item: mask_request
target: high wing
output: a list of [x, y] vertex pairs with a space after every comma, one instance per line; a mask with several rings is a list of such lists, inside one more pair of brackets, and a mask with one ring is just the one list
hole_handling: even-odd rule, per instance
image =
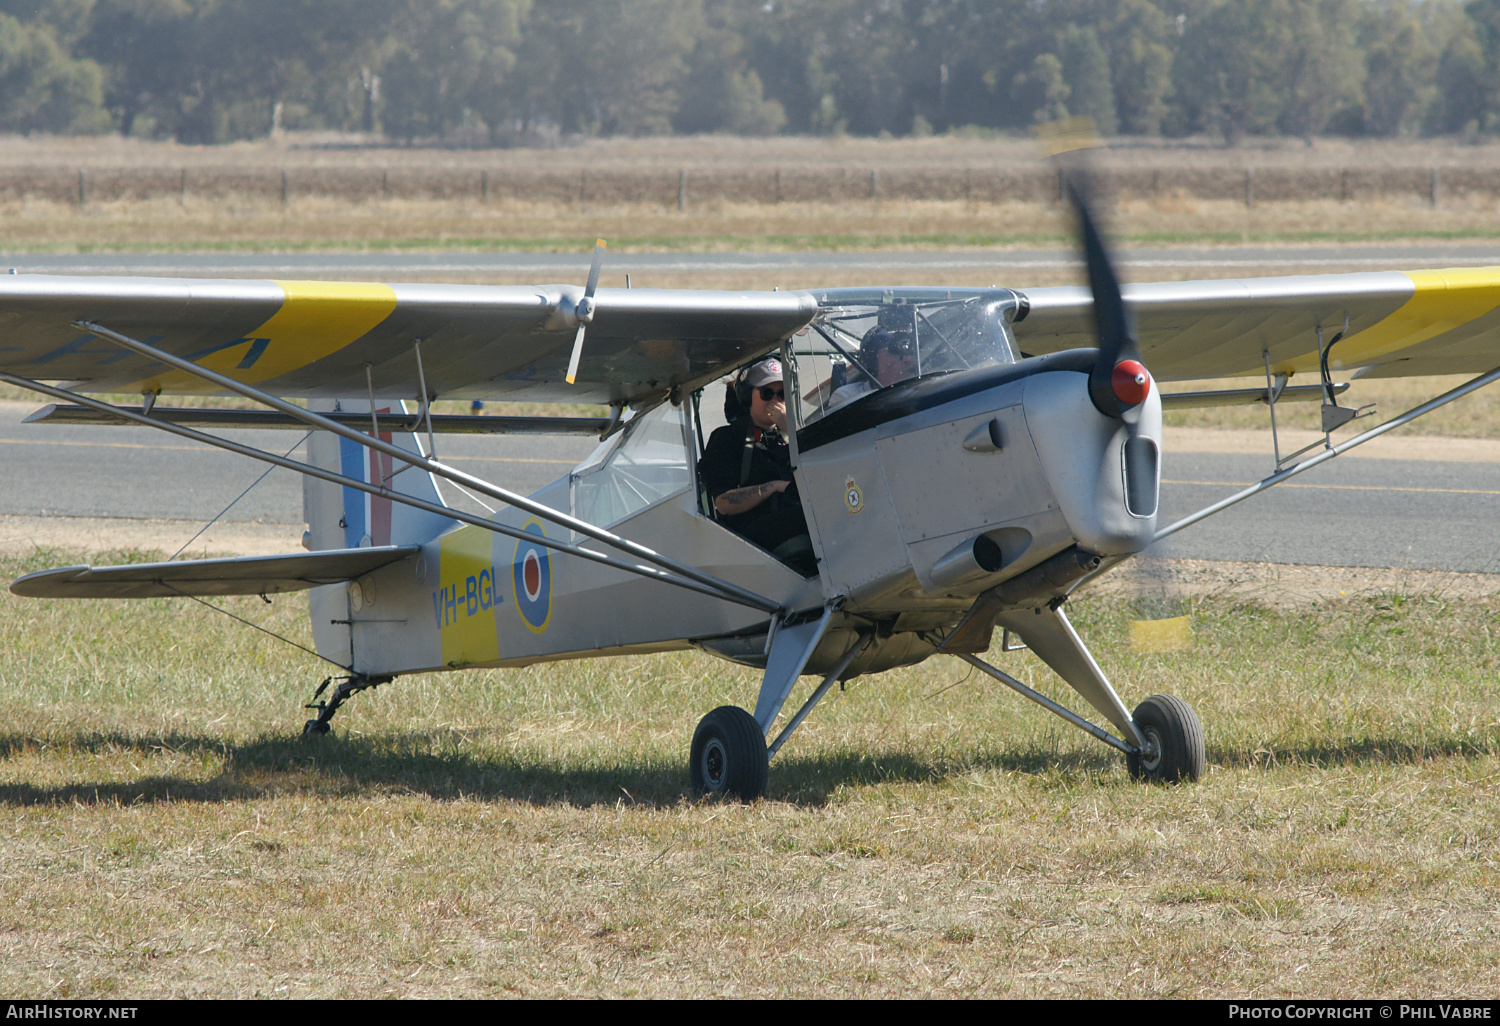
[[29, 574], [11, 583], [10, 590], [18, 596], [41, 598], [139, 598], [189, 596], [266, 595], [299, 590], [351, 580], [419, 552], [420, 545], [371, 547], [269, 556], [178, 561], [93, 568], [85, 566], [62, 567]]
[[[1266, 373], [1266, 353], [1275, 372], [1318, 372], [1318, 332], [1321, 327], [1325, 345], [1341, 331], [1346, 335], [1330, 351], [1329, 367], [1336, 369], [1368, 368], [1368, 376], [1387, 377], [1487, 372], [1500, 364], [1500, 267], [1400, 272], [1382, 272], [1125, 285], [1123, 295], [1136, 318], [1141, 352], [1153, 375], [1165, 381]], [[1030, 309], [1015, 326], [1019, 348], [1032, 356], [1093, 344], [1092, 302], [1088, 288], [1068, 286], [1020, 290]]]
[[773, 346], [811, 321], [817, 305], [808, 293], [599, 289], [576, 387], [563, 383], [583, 289], [568, 285], [530, 287], [13, 275], [0, 276], [0, 370], [37, 380], [70, 381], [81, 391], [203, 394], [213, 387], [120, 348], [74, 327], [79, 320], [99, 324], [283, 397], [365, 396], [371, 380], [377, 398], [411, 398], [421, 393], [414, 342], [419, 342], [427, 391], [445, 398], [522, 398], [535, 401], [633, 404], [659, 397], [676, 388], [693, 389]]

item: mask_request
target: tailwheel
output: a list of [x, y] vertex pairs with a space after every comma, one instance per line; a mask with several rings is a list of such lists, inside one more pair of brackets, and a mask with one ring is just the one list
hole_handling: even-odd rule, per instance
[[1175, 695], [1152, 695], [1138, 705], [1133, 713], [1133, 720], [1147, 742], [1147, 750], [1129, 754], [1127, 760], [1129, 772], [1137, 780], [1172, 783], [1198, 780], [1203, 774], [1205, 762], [1205, 748], [1201, 723], [1191, 706]]
[[766, 793], [768, 774], [768, 757], [764, 734], [754, 717], [743, 709], [724, 705], [707, 714], [698, 725], [691, 745], [690, 768], [692, 787], [697, 794], [739, 798], [746, 802], [757, 800]]

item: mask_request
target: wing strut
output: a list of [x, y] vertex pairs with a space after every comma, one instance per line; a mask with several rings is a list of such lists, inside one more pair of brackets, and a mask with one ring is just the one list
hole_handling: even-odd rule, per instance
[[[1279, 471], [1244, 489], [1173, 523], [1157, 532], [1153, 539], [1153, 544], [1185, 528], [1349, 450], [1416, 419], [1495, 381], [1500, 379], [1500, 366], [1390, 420], [1351, 438], [1336, 446], [1330, 446], [1320, 453], [1284, 470]], [[1101, 573], [1108, 566], [1099, 568]]]
[[97, 324], [79, 320], [74, 327], [161, 362], [270, 407], [321, 430], [325, 430], [517, 508], [569, 530], [615, 548], [703, 586], [722, 597], [767, 612], [780, 611], [780, 605], [765, 597], [658, 553], [649, 548], [473, 476], [408, 451], [208, 369]]
[[769, 599], [745, 591], [746, 598], [651, 567], [641, 566], [586, 549], [581, 546], [541, 536], [434, 503], [430, 503], [389, 489], [189, 428], [161, 421], [129, 409], [111, 405], [95, 399], [8, 373], [0, 372], [1, 381], [57, 398], [76, 402], [93, 409], [241, 455], [415, 508], [650, 579], [771, 613], [781, 612], [781, 607]]

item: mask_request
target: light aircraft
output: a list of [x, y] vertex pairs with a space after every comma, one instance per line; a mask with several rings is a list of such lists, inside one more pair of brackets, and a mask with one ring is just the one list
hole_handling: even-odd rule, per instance
[[[33, 422], [146, 425], [303, 473], [306, 553], [48, 570], [12, 582], [16, 595], [55, 598], [263, 595], [307, 589], [315, 649], [343, 674], [304, 733], [322, 734], [350, 695], [406, 674], [695, 647], [764, 673], [753, 712], [727, 705], [706, 713], [690, 744], [693, 789], [751, 801], [766, 792], [768, 763], [834, 683], [943, 655], [958, 657], [1120, 751], [1140, 780], [1194, 780], [1204, 768], [1203, 728], [1187, 702], [1156, 694], [1129, 710], [1068, 620], [1064, 603], [1077, 588], [1162, 538], [1500, 377], [1500, 268], [1119, 285], [1088, 204], [1074, 187], [1090, 286], [1038, 288], [858, 288], [765, 292], [598, 289], [602, 243], [586, 284], [515, 287], [16, 275], [0, 277], [0, 379], [56, 399]], [[724, 375], [778, 350], [786, 370], [789, 443], [813, 558], [800, 571], [715, 521], [696, 469]], [[1268, 478], [1169, 526], [1157, 524], [1163, 405], [1268, 404], [1295, 400], [1322, 402], [1324, 441], [1282, 458]], [[572, 473], [525, 497], [444, 463], [436, 437], [445, 430], [597, 432], [601, 443]], [[1338, 444], [1331, 436], [1361, 413], [1338, 402], [1344, 375], [1478, 374], [1464, 385]], [[998, 630], [1020, 639], [1115, 730], [1080, 716], [982, 658]], [[861, 340], [877, 326], [903, 335], [915, 359], [911, 377], [835, 404], [840, 385], [877, 376], [861, 362]], [[430, 408], [437, 398], [599, 403], [610, 418], [439, 417]], [[302, 461], [246, 446], [203, 428], [274, 426], [311, 430]], [[1241, 375], [1264, 378], [1254, 389], [1162, 395], [1159, 382]], [[156, 407], [159, 394], [247, 396], [261, 408], [240, 411]], [[439, 480], [498, 508], [475, 516], [443, 503]], [[772, 739], [781, 712], [805, 674], [818, 683]], [[98, 393], [142, 394], [140, 407], [100, 402]], [[1298, 372], [1317, 383], [1288, 386]]]

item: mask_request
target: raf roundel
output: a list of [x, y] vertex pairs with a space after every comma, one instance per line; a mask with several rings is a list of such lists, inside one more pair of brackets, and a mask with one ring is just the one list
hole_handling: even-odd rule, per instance
[[[546, 630], [549, 621], [552, 580], [548, 549], [528, 539], [519, 539], [517, 544], [513, 565], [513, 579], [516, 608], [528, 628], [536, 634]], [[545, 538], [541, 522], [532, 519], [523, 529], [529, 534]]]

